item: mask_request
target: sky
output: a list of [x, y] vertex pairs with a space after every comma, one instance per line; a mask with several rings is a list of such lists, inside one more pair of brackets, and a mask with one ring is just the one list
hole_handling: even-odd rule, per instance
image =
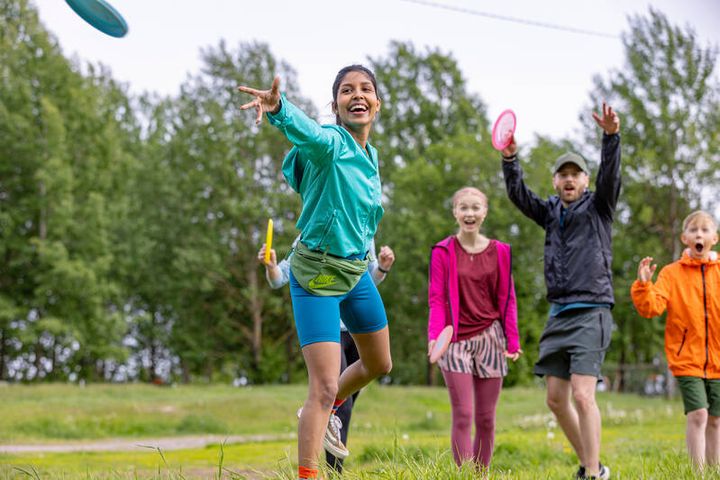
[[[231, 49], [241, 42], [265, 41], [275, 56], [296, 68], [301, 91], [318, 106], [322, 124], [334, 121], [330, 112], [331, 86], [338, 69], [351, 63], [367, 63], [367, 59], [385, 56], [391, 40], [411, 41], [417, 49], [437, 48], [455, 58], [468, 83], [468, 90], [480, 96], [488, 107], [490, 120], [509, 107], [515, 111], [518, 123], [516, 134], [517, 142], [531, 141], [535, 134], [559, 138], [576, 134], [581, 126], [578, 117], [587, 108], [594, 74], [606, 78], [624, 65], [624, 49], [619, 35], [628, 29], [628, 16], [648, 14], [650, 6], [666, 14], [673, 24], [694, 29], [702, 46], [720, 45], [720, 0], [594, 0], [518, 0], [512, 1], [468, 0], [312, 0], [303, 2], [295, 0], [256, 1], [230, 0], [106, 0], [126, 19], [130, 32], [121, 39], [109, 37], [88, 25], [61, 0], [33, 0], [44, 25], [57, 39], [65, 55], [109, 66], [115, 79], [127, 84], [132, 93], [148, 91], [175, 96], [183, 82], [201, 69], [200, 49], [218, 45], [223, 38]], [[577, 33], [531, 23], [550, 24], [592, 33]], [[500, 20], [497, 16], [510, 17], [519, 21]]]

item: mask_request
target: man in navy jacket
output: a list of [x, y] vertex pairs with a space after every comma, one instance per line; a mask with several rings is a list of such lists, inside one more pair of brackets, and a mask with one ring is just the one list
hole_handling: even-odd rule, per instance
[[551, 306], [549, 317], [540, 340], [540, 355], [534, 369], [535, 374], [547, 377], [547, 403], [574, 449], [581, 463], [575, 478], [609, 478], [610, 470], [599, 461], [601, 422], [600, 414], [595, 398], [595, 391], [605, 353], [609, 346], [613, 322], [610, 310], [613, 306], [611, 228], [621, 186], [619, 119], [611, 107], [603, 104], [602, 116], [593, 112], [593, 118], [603, 130], [602, 157], [596, 181], [596, 192], [589, 191], [590, 173], [584, 157], [570, 151], [557, 159], [553, 169], [553, 185], [557, 194], [543, 201], [525, 185], [521, 166], [517, 159], [517, 147], [514, 139], [503, 151], [503, 171], [509, 198], [522, 212], [545, 230], [544, 269], [548, 300]]

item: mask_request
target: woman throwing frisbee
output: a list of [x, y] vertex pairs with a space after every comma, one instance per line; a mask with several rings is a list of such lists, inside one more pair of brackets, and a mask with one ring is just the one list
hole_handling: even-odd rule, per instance
[[[466, 461], [473, 461], [482, 469], [489, 467], [494, 447], [495, 413], [503, 379], [508, 370], [506, 357], [516, 361], [522, 353], [519, 343], [516, 300], [511, 268], [511, 250], [509, 245], [486, 237], [479, 232], [488, 211], [487, 198], [479, 189], [465, 186], [453, 195], [453, 214], [459, 227], [458, 233], [442, 240], [433, 247], [431, 253], [428, 295], [429, 302], [428, 353], [432, 352], [436, 339], [447, 325], [453, 326], [453, 336], [449, 347], [438, 361], [449, 392], [452, 414], [451, 444], [455, 461], [459, 465]], [[473, 422], [475, 426], [475, 439], [471, 442], [471, 433]]]
[[[256, 124], [261, 122], [263, 113], [295, 145], [283, 161], [283, 173], [290, 186], [302, 196], [303, 208], [297, 224], [301, 237], [291, 258], [290, 288], [296, 326], [309, 377], [308, 395], [300, 414], [298, 437], [298, 478], [317, 478], [321, 446], [337, 457], [344, 458], [349, 453], [340, 439], [339, 423], [333, 412], [351, 395], [374, 379], [389, 372], [392, 366], [386, 314], [381, 298], [367, 270], [367, 253], [383, 213], [377, 153], [368, 140], [375, 117], [381, 106], [374, 74], [362, 65], [351, 65], [340, 70], [332, 86], [333, 108], [337, 124], [320, 126], [280, 94], [280, 80], [276, 77], [270, 90], [257, 90], [242, 86], [238, 89], [256, 98], [240, 108], [257, 110]], [[340, 315], [357, 345], [359, 359], [340, 374]]]

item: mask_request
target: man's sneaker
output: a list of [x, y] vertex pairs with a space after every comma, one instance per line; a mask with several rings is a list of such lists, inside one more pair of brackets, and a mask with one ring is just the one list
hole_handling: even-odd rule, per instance
[[599, 474], [597, 478], [601, 480], [609, 480], [610, 478], [610, 471], [609, 467], [600, 464], [600, 469]]
[[[349, 455], [349, 451], [342, 442], [340, 432], [342, 425], [342, 421], [336, 415], [331, 413], [323, 440], [323, 446], [325, 450], [334, 456], [339, 459], [344, 459]], [[300, 418], [302, 413], [302, 407], [297, 410], [297, 417]]]
[[582, 471], [583, 477], [575, 477], [578, 478], [585, 479], [610, 480], [610, 468], [600, 463], [600, 467], [598, 476], [586, 476], [584, 467], [580, 467], [576, 475], [579, 475]]
[[574, 476], [574, 479], [577, 480], [581, 480], [586, 478], [585, 475], [585, 467], [581, 465], [580, 465], [577, 471]]

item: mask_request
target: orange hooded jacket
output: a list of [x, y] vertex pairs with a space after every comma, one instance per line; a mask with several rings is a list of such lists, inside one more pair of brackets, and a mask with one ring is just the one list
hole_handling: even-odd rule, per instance
[[681, 259], [662, 268], [655, 283], [636, 280], [631, 287], [631, 294], [634, 305], [641, 316], [648, 318], [661, 315], [667, 308], [667, 315], [665, 331], [665, 351], [669, 367], [674, 376], [688, 376], [712, 379], [720, 379], [720, 260], [715, 259], [706, 261], [695, 260], [684, 253]]

